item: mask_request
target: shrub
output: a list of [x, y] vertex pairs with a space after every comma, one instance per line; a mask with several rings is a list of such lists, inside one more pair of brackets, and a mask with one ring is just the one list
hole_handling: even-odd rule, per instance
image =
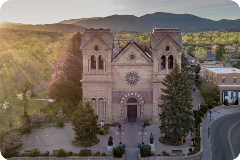
[[19, 155], [19, 153], [15, 151], [9, 151], [1, 153], [4, 158], [18, 157]]
[[58, 154], [55, 154], [55, 156], [60, 157], [65, 157], [69, 156], [69, 153], [63, 149], [59, 148], [61, 149], [56, 153]]
[[106, 153], [104, 152], [100, 154], [102, 155], [100, 156], [106, 156]]
[[143, 121], [145, 126], [147, 126], [152, 125], [150, 123], [150, 119], [146, 118], [144, 118]]
[[61, 121], [57, 121], [56, 126], [59, 127], [63, 127], [64, 125], [65, 124]]
[[238, 105], [238, 99], [237, 99], [234, 104], [234, 105]]
[[1, 151], [3, 152], [12, 151], [16, 149], [22, 145], [23, 143], [23, 137], [20, 132], [21, 131], [16, 130], [18, 131], [13, 131], [8, 134], [3, 138], [2, 145], [2, 149]]
[[140, 151], [141, 157], [147, 157], [151, 156], [151, 147], [148, 145], [142, 145], [142, 148], [141, 146]]
[[104, 125], [107, 126], [111, 126], [116, 127], [114, 126], [119, 126], [121, 124], [118, 122], [114, 122], [112, 123], [108, 123]]
[[99, 134], [101, 135], [105, 135], [109, 133], [110, 129], [109, 131], [109, 126], [105, 126], [99, 130]]
[[218, 106], [223, 105], [218, 101], [216, 104], [216, 106]]
[[85, 157], [83, 156], [92, 156], [91, 152], [90, 152], [86, 149], [81, 149], [79, 153], [79, 156]]
[[204, 114], [200, 109], [198, 112], [198, 116], [203, 117], [204, 115]]
[[193, 110], [194, 119], [195, 117], [196, 119], [198, 112], [198, 110]]
[[228, 106], [227, 105], [229, 104], [227, 99], [224, 100], [224, 105]]
[[204, 113], [202, 114], [206, 114], [206, 113], [208, 109], [208, 105], [206, 104], [201, 104], [200, 106], [200, 110]]
[[118, 157], [121, 158], [123, 153], [125, 152], [125, 150], [122, 146], [118, 146], [118, 147], [113, 149], [113, 153], [114, 157]]
[[171, 155], [167, 152], [162, 154], [164, 155], [162, 156], [169, 156]]
[[23, 153], [22, 152], [21, 157], [29, 157], [29, 153]]
[[195, 119], [195, 126], [198, 126], [202, 121], [201, 117], [198, 115]]
[[39, 148], [36, 148], [32, 149], [30, 154], [28, 155], [31, 157], [39, 157], [41, 154], [41, 150], [40, 152]]
[[19, 130], [22, 135], [23, 135], [30, 132], [31, 131], [31, 127], [20, 127]]
[[98, 151], [92, 156], [100, 156], [100, 152]]
[[47, 150], [46, 152], [41, 155], [43, 156], [47, 156], [45, 157], [49, 156], [49, 152]]

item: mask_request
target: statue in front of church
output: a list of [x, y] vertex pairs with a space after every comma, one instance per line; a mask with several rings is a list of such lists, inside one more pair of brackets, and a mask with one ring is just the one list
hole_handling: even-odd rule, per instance
[[108, 142], [108, 146], [112, 146], [113, 144], [113, 140], [112, 136], [110, 136]]

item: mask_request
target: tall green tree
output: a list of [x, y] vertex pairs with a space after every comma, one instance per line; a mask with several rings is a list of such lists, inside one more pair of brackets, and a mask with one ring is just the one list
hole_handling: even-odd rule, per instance
[[186, 57], [185, 53], [182, 53], [181, 58], [181, 69], [183, 70], [187, 70], [187, 66], [191, 65], [190, 64], [190, 61], [189, 63], [187, 56]]
[[161, 123], [160, 127], [161, 133], [165, 134], [165, 136], [176, 140], [181, 139], [183, 144], [183, 138], [185, 138], [189, 133], [189, 132], [193, 130], [194, 122], [192, 118], [192, 106], [193, 108], [192, 101], [193, 99], [191, 95], [191, 82], [188, 77], [188, 72], [184, 71], [182, 71], [177, 63], [178, 62], [174, 62], [174, 67], [171, 71], [170, 74], [166, 75], [162, 83], [163, 83], [164, 88], [160, 88], [162, 92], [161, 99], [164, 103], [160, 105], [162, 111], [160, 115], [159, 114]]
[[226, 47], [222, 44], [218, 44], [216, 50], [216, 60], [221, 61], [224, 59], [224, 54], [226, 53], [225, 48]]
[[49, 92], [48, 95], [52, 98], [58, 100], [64, 100], [68, 107], [69, 107], [73, 108], [77, 106], [82, 97], [82, 85], [80, 81], [82, 78], [82, 70], [83, 72], [82, 64], [83, 66], [82, 57], [82, 53], [80, 47], [81, 42], [82, 38], [82, 34], [80, 33], [76, 33], [70, 38], [68, 40], [62, 52], [61, 58], [62, 64], [62, 70], [63, 72], [60, 78], [53, 82], [49, 88]]
[[71, 121], [72, 120], [73, 129], [75, 132], [75, 139], [83, 143], [87, 141], [91, 142], [94, 141], [97, 137], [98, 130], [97, 123], [98, 117], [94, 112], [94, 110], [89, 101], [85, 98], [83, 98], [80, 102], [76, 110], [72, 115]]

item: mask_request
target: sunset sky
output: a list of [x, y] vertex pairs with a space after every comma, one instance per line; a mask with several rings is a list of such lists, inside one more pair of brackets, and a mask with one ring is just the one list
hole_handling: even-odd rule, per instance
[[0, 22], [6, 21], [13, 22], [23, 23], [28, 24], [37, 24], [56, 23], [62, 20], [81, 18], [99, 17], [103, 17], [112, 15], [116, 14], [121, 15], [130, 15], [141, 16], [145, 14], [150, 14], [156, 12], [164, 12], [182, 14], [186, 13], [195, 15], [197, 16], [214, 20], [227, 19], [240, 19], [240, 10], [239, 6], [235, 2], [228, 0], [9, 0], [2, 5], [0, 12]]

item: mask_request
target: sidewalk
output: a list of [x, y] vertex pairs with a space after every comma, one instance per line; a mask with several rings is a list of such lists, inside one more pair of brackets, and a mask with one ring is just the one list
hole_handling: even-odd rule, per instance
[[211, 142], [210, 144], [211, 139], [209, 138], [208, 137], [208, 127], [210, 127], [213, 122], [219, 118], [224, 116], [227, 115], [235, 113], [240, 112], [240, 105], [238, 108], [234, 108], [222, 109], [216, 111], [211, 114], [211, 123], [210, 120], [210, 114], [208, 113], [206, 118], [203, 119], [202, 124], [202, 129], [203, 151], [203, 156], [202, 160], [211, 160], [212, 158]]

